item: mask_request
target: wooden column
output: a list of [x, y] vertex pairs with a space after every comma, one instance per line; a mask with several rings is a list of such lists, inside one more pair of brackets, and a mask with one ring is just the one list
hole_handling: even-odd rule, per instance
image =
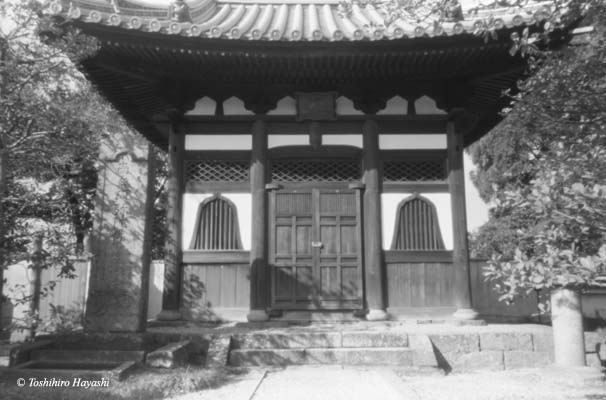
[[252, 146], [250, 170], [250, 176], [252, 199], [252, 226], [250, 260], [250, 311], [247, 317], [249, 321], [264, 321], [268, 319], [267, 309], [268, 303], [268, 289], [267, 240], [266, 232], [267, 220], [267, 204], [265, 188], [266, 180], [267, 150], [267, 138], [265, 122], [260, 118], [254, 122], [252, 130]]
[[181, 318], [180, 307], [181, 261], [181, 222], [183, 166], [184, 137], [176, 123], [172, 123], [169, 130], [168, 164], [168, 174], [166, 183], [167, 197], [167, 214], [166, 218], [167, 230], [165, 253], [164, 278], [164, 284], [162, 310], [157, 317], [160, 320], [176, 320]]
[[451, 119], [447, 124], [448, 174], [448, 180], [451, 199], [451, 206], [453, 226], [453, 268], [455, 268], [455, 299], [457, 310], [453, 316], [458, 319], [474, 319], [479, 315], [472, 307], [471, 291], [470, 268], [467, 229], [464, 173], [463, 162], [463, 154], [464, 148], [463, 135], [455, 129], [455, 122]]
[[367, 119], [363, 126], [363, 151], [365, 191], [363, 199], [364, 217], [363, 225], [364, 231], [364, 269], [366, 304], [368, 309], [367, 320], [384, 320], [388, 318], [385, 309], [385, 294], [384, 290], [385, 284], [384, 279], [385, 275], [382, 257], [381, 222], [381, 182], [379, 152], [379, 135], [377, 122], [372, 119]]

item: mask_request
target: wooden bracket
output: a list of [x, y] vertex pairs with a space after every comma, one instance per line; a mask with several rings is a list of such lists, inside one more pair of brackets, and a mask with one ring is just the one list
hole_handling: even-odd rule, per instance
[[278, 190], [283, 188], [283, 186], [279, 184], [273, 183], [268, 183], [265, 185], [265, 189], [268, 190]]
[[349, 189], [360, 190], [366, 189], [365, 188], [365, 184], [361, 182], [352, 182], [354, 183], [350, 183], [348, 186]]

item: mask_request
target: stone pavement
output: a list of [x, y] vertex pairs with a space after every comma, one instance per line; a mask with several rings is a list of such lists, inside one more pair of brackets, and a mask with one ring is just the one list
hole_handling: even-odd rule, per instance
[[169, 400], [360, 400], [512, 400], [516, 399], [541, 400], [606, 400], [606, 385], [601, 374], [595, 369], [588, 368], [572, 369], [548, 368], [490, 372], [481, 372], [443, 376], [408, 376], [394, 368], [364, 367], [321, 366], [307, 365], [271, 370], [255, 369], [219, 388], [174, 397]]

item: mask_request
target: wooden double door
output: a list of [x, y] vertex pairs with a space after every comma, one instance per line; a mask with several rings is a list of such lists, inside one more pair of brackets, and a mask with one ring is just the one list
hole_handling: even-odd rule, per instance
[[312, 188], [308, 189], [276, 190], [271, 192], [269, 200], [269, 257], [271, 272], [271, 308], [278, 310], [352, 310], [362, 308], [362, 261], [361, 202], [359, 190], [341, 189]]

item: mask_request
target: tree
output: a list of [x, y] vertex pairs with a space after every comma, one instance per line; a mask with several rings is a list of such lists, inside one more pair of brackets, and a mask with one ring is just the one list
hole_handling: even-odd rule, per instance
[[600, 275], [606, 273], [603, 262], [606, 227], [606, 153], [606, 47], [606, 5], [596, 0], [582, 23], [594, 26], [596, 31], [589, 42], [581, 44], [572, 43], [566, 50], [543, 54], [535, 74], [524, 83], [519, 94], [513, 97], [513, 105], [503, 123], [471, 147], [470, 152], [479, 170], [473, 178], [483, 198], [493, 203], [490, 220], [475, 237], [475, 249], [493, 257], [488, 277], [505, 279], [508, 284], [501, 286], [505, 298], [512, 299], [528, 290], [565, 286], [580, 288], [601, 284]]
[[98, 142], [101, 135], [124, 124], [114, 111], [96, 93], [83, 75], [78, 72], [74, 64], [96, 51], [96, 42], [72, 29], [44, 17], [42, 11], [46, 4], [42, 1], [17, 0], [0, 4], [0, 282], [6, 266], [24, 260], [31, 262], [29, 247], [35, 232], [44, 233], [48, 255], [45, 259], [47, 265], [61, 265], [63, 273], [70, 275], [69, 255], [74, 254], [74, 247], [81, 247], [86, 230], [90, 228], [90, 217], [96, 183], [96, 159]]
[[[606, 286], [606, 174], [606, 96], [606, 4], [602, 1], [572, 1], [568, 6], [583, 18], [581, 25], [593, 25], [597, 32], [590, 38], [572, 41], [562, 52], [542, 52], [530, 47], [531, 77], [521, 85], [520, 92], [512, 97], [512, 105], [504, 122], [471, 148], [472, 157], [479, 166], [479, 171], [473, 178], [483, 197], [492, 202], [491, 218], [475, 237], [476, 249], [492, 256], [484, 275], [496, 284], [502, 299], [513, 300], [522, 295], [541, 290], [549, 291], [556, 365], [578, 366], [586, 364], [580, 293], [589, 287]], [[514, 50], [533, 45], [524, 38], [514, 42]]]

